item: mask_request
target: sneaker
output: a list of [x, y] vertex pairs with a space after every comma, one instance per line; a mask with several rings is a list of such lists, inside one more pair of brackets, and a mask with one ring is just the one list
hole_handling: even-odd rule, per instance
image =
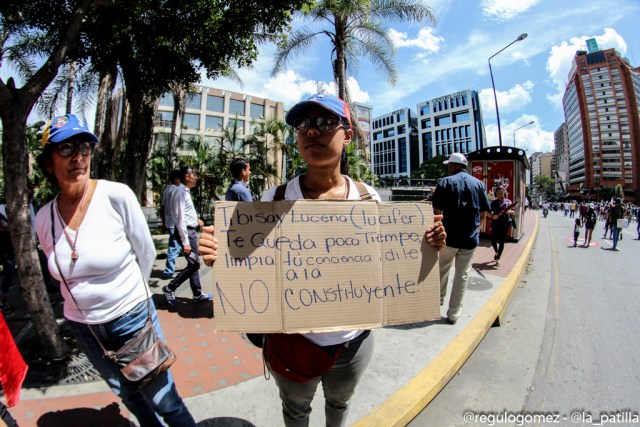
[[170, 290], [166, 285], [162, 289], [164, 295], [166, 299], [168, 304], [175, 307], [177, 304], [177, 300], [175, 295], [175, 291]]
[[162, 276], [161, 276], [163, 280], [167, 280], [173, 278], [174, 274], [174, 273], [169, 274], [165, 273], [163, 273]]
[[454, 325], [457, 323], [457, 318], [449, 318], [447, 319], [449, 324]]
[[193, 298], [193, 302], [202, 302], [209, 301], [213, 299], [213, 295], [212, 294], [208, 294], [204, 293], [196, 297], [195, 295]]

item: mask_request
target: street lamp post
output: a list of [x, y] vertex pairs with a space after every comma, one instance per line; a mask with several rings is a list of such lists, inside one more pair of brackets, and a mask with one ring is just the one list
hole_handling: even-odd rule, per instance
[[513, 131], [513, 142], [514, 148], [516, 147], [515, 140], [516, 142], [515, 137], [516, 131], [517, 131], [527, 126], [531, 125], [535, 123], [535, 121], [530, 121], [530, 122], [522, 126], [521, 126]]
[[516, 42], [524, 40], [527, 36], [527, 33], [522, 33], [517, 39], [513, 41], [496, 53], [490, 57], [489, 57], [488, 61], [493, 91], [496, 110], [497, 121], [499, 140], [499, 146], [502, 146], [502, 142], [500, 124], [499, 114], [498, 107], [497, 98], [492, 70], [490, 60]]

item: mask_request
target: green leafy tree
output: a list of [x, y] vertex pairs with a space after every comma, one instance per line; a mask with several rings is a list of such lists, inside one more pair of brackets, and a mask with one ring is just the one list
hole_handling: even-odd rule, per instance
[[544, 194], [548, 200], [554, 196], [555, 196], [555, 184], [552, 178], [545, 175], [537, 175], [534, 179], [534, 185], [538, 190], [539, 194]]
[[414, 170], [411, 174], [411, 178], [416, 179], [423, 179], [438, 180], [448, 175], [448, 171], [447, 166], [443, 162], [447, 160], [447, 157], [443, 155], [437, 155], [423, 162], [418, 169]]
[[[35, 246], [28, 206], [29, 200], [27, 181], [27, 172], [30, 166], [26, 140], [27, 118], [40, 96], [55, 78], [61, 65], [68, 59], [76, 54], [76, 49], [87, 12], [102, 1], [82, 0], [78, 2], [46, 1], [33, 0], [28, 2], [9, 1], [0, 3], [0, 65], [12, 64], [17, 75], [0, 80], [0, 118], [3, 126], [2, 146], [5, 195], [9, 217], [9, 226], [16, 259], [20, 260], [16, 267], [24, 299], [39, 340], [50, 352], [52, 358], [64, 358], [69, 350], [61, 339], [46, 291]], [[43, 9], [51, 12], [43, 16]], [[23, 83], [19, 88], [17, 80]]]
[[129, 185], [136, 194], [143, 195], [146, 164], [151, 148], [153, 121], [159, 96], [178, 87], [186, 88], [200, 80], [200, 71], [206, 71], [207, 77], [214, 79], [221, 75], [227, 75], [232, 66], [245, 67], [257, 57], [257, 44], [281, 32], [291, 19], [291, 12], [305, 4], [307, 0], [280, 0], [265, 2], [254, 0], [228, 0], [221, 2], [210, 0], [168, 1], [153, 0], [149, 2], [124, 2], [106, 13], [100, 11], [87, 17], [86, 43], [82, 46], [97, 71], [103, 72], [116, 66], [122, 76], [128, 111], [126, 143], [123, 149], [124, 157], [119, 179]]
[[249, 182], [250, 187], [256, 197], [261, 197], [264, 190], [276, 184], [276, 178], [281, 171], [284, 159], [285, 145], [285, 135], [288, 129], [289, 129], [285, 122], [277, 118], [269, 118], [257, 124], [252, 134], [247, 136], [246, 141], [250, 146], [250, 152], [248, 159], [251, 165], [251, 178]]
[[621, 184], [617, 184], [614, 190], [614, 192], [615, 196], [620, 198], [623, 199], [624, 197], [624, 192], [623, 188]]
[[[306, 4], [307, 0], [276, 0], [268, 2], [253, 0], [197, 0], [169, 1], [81, 0], [74, 2], [59, 0], [37, 0], [21, 1], [9, 0], [0, 3], [0, 67], [11, 63], [13, 76], [0, 80], [0, 117], [3, 127], [3, 169], [13, 246], [19, 259], [18, 274], [26, 303], [40, 342], [49, 349], [53, 358], [63, 357], [66, 353], [44, 288], [28, 213], [27, 173], [29, 166], [25, 137], [26, 121], [36, 102], [56, 77], [62, 64], [90, 62], [101, 80], [120, 74], [123, 78], [127, 102], [121, 122], [126, 132], [118, 135], [110, 154], [115, 157], [124, 152], [120, 178], [138, 194], [142, 195], [145, 183], [145, 171], [150, 149], [155, 106], [160, 95], [176, 84], [187, 85], [200, 80], [200, 72], [204, 67], [208, 76], [214, 78], [228, 69], [231, 62], [245, 67], [257, 57], [257, 44], [281, 32], [290, 21], [292, 11]], [[97, 160], [97, 166], [110, 163]]]
[[210, 223], [213, 212], [213, 204], [218, 198], [217, 194], [221, 191], [217, 174], [219, 170], [219, 166], [212, 147], [201, 137], [192, 137], [185, 139], [180, 138], [178, 146], [187, 148], [187, 154], [180, 156], [179, 159], [181, 166], [185, 165], [191, 167], [196, 173], [198, 177], [198, 184], [192, 191], [195, 208], [206, 223]]
[[346, 148], [345, 153], [346, 159], [348, 163], [348, 174], [353, 180], [370, 183], [372, 182], [373, 174], [368, 164], [361, 153], [362, 151], [355, 142], [352, 141]]

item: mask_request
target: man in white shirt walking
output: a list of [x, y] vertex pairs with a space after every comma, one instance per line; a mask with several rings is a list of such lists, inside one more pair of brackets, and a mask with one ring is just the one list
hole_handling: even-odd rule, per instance
[[163, 288], [164, 297], [171, 306], [177, 306], [175, 291], [180, 285], [188, 279], [193, 293], [193, 302], [199, 302], [212, 300], [212, 295], [203, 293], [201, 287], [199, 273], [200, 266], [198, 248], [198, 236], [196, 230], [199, 225], [203, 225], [202, 221], [199, 219], [189, 190], [197, 185], [197, 176], [191, 167], [182, 167], [179, 174], [181, 184], [175, 189], [171, 199], [171, 206], [176, 238], [181, 243], [184, 255], [188, 263], [187, 267], [183, 270]]
[[177, 170], [172, 170], [169, 175], [169, 183], [163, 193], [161, 208], [161, 215], [164, 227], [166, 228], [169, 233], [169, 240], [167, 252], [167, 257], [165, 267], [163, 274], [163, 279], [171, 278], [175, 272], [175, 263], [176, 259], [180, 253], [181, 247], [175, 235], [175, 226], [172, 213], [171, 200], [174, 192], [180, 184], [179, 171]]

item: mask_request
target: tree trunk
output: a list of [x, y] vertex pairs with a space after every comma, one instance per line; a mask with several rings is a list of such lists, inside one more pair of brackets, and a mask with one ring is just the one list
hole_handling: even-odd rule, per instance
[[174, 91], [174, 109], [172, 117], [172, 127], [168, 149], [168, 166], [167, 177], [174, 168], [175, 148], [176, 136], [178, 128], [178, 120], [181, 120], [185, 108], [186, 94], [184, 88], [180, 86], [177, 86]]
[[102, 75], [98, 94], [94, 132], [98, 138], [99, 142], [94, 153], [94, 160], [92, 163], [92, 170], [94, 177], [99, 178], [111, 179], [113, 175], [113, 170], [116, 166], [112, 163], [114, 146], [112, 120], [113, 116], [113, 103], [112, 98], [117, 80], [116, 70], [115, 69]]
[[25, 171], [29, 171], [29, 159], [24, 136], [25, 132], [27, 116], [30, 109], [21, 104], [17, 91], [11, 90], [13, 97], [9, 109], [4, 102], [1, 108], [3, 127], [3, 168], [6, 192], [6, 199], [10, 233], [14, 249], [18, 276], [24, 300], [37, 334], [38, 340], [54, 359], [62, 359], [68, 354], [68, 348], [60, 336], [58, 326], [46, 291], [38, 257], [29, 210], [27, 175]]
[[69, 68], [69, 73], [67, 83], [67, 92], [66, 107], [65, 114], [71, 114], [72, 112], [73, 97], [75, 77], [76, 63], [75, 61], [72, 61]]
[[121, 149], [122, 145], [126, 145], [129, 135], [129, 128], [131, 120], [131, 111], [129, 103], [126, 97], [126, 92], [124, 92], [122, 98], [122, 107], [120, 111], [120, 124], [118, 128], [117, 134], [111, 155], [112, 155], [110, 163], [112, 166], [109, 179], [114, 180], [121, 175], [121, 169], [122, 162]]
[[141, 94], [133, 94], [129, 91], [128, 95], [131, 111], [131, 122], [128, 139], [124, 154], [123, 165], [127, 165], [122, 170], [121, 181], [130, 186], [141, 202], [146, 200], [145, 194], [146, 186], [146, 168], [149, 155], [151, 148], [154, 117], [157, 109], [157, 99], [149, 99]]

